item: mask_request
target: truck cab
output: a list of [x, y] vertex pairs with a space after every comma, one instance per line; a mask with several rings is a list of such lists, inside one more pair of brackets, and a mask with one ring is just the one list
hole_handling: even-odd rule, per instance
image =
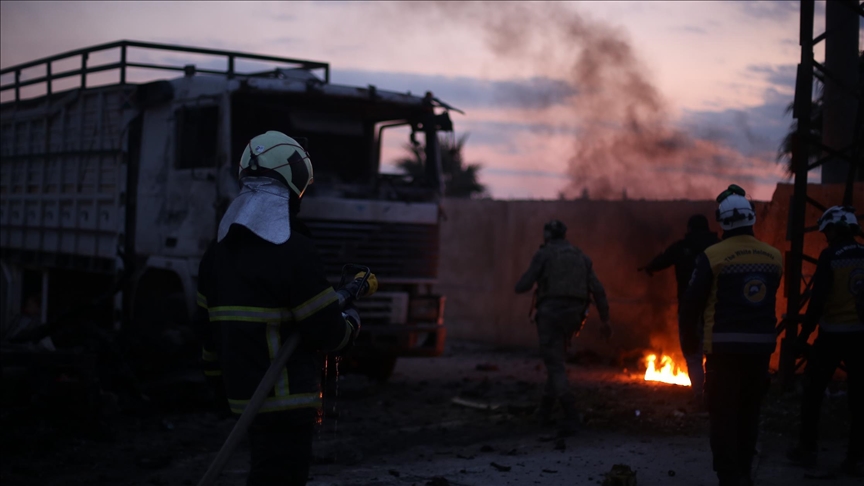
[[[0, 105], [2, 132], [0, 194], [0, 248], [3, 268], [4, 322], [14, 321], [16, 312], [38, 287], [43, 323], [62, 320], [71, 300], [80, 303], [99, 301], [116, 331], [129, 331], [147, 342], [170, 339], [179, 350], [192, 340], [186, 327], [195, 308], [198, 262], [214, 236], [222, 215], [239, 189], [237, 171], [240, 155], [251, 137], [269, 130], [279, 130], [304, 143], [316, 171], [299, 216], [310, 229], [330, 279], [337, 284], [344, 263], [370, 266], [380, 282], [380, 292], [358, 304], [364, 328], [349, 359], [372, 378], [387, 379], [398, 356], [439, 356], [445, 340], [444, 297], [431, 292], [438, 274], [440, 197], [443, 191], [438, 145], [438, 132], [453, 131], [447, 107], [428, 93], [424, 96], [329, 83], [329, 65], [319, 62], [177, 46], [119, 41], [7, 68], [0, 73], [15, 80], [0, 87], [7, 100]], [[408, 127], [412, 143], [424, 137], [424, 177], [381, 173], [381, 142], [389, 128]], [[176, 66], [129, 62], [131, 50], [158, 51], [176, 57], [185, 53], [204, 54], [227, 61], [227, 69], [188, 65]], [[88, 88], [87, 76], [108, 70], [103, 66], [87, 67], [87, 59], [96, 52], [118, 50], [121, 61], [107, 66], [119, 71], [121, 81]], [[128, 69], [175, 70], [180, 76], [137, 83], [127, 82]], [[271, 71], [241, 72], [234, 68], [244, 60], [277, 64]], [[52, 65], [80, 56], [82, 69], [52, 74]], [[77, 87], [56, 93], [52, 89], [62, 78], [82, 79]], [[46, 93], [24, 100], [21, 89], [42, 83]], [[47, 66], [45, 76], [21, 80], [22, 71]], [[95, 282], [84, 289], [69, 283], [83, 280]]]

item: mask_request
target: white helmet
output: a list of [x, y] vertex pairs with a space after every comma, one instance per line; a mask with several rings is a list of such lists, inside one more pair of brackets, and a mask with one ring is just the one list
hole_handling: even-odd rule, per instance
[[857, 226], [858, 224], [854, 208], [846, 206], [834, 206], [825, 211], [825, 212], [818, 220], [819, 231], [824, 232], [829, 225], [841, 225], [851, 227]]
[[313, 170], [311, 161], [306, 151], [296, 140], [278, 131], [268, 131], [251, 139], [243, 152], [239, 166], [239, 178], [259, 176], [263, 176], [273, 178], [286, 186], [300, 198], [313, 179]]
[[715, 214], [716, 219], [720, 224], [723, 230], [727, 230], [754, 225], [756, 217], [754, 208], [751, 202], [745, 197], [746, 193], [742, 188], [734, 184], [732, 184], [715, 199], [720, 204]]

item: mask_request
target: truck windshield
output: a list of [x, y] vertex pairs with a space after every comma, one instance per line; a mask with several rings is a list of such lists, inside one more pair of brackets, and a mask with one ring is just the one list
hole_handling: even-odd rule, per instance
[[[411, 132], [407, 126], [392, 126], [380, 132], [383, 136], [380, 161], [378, 136], [381, 126], [395, 125], [423, 116], [422, 108], [361, 99], [331, 98], [303, 93], [285, 93], [240, 91], [233, 94], [231, 108], [232, 163], [239, 160], [249, 140], [255, 136], [268, 130], [277, 130], [295, 138], [307, 148], [314, 166], [314, 182], [307, 191], [310, 196], [327, 196], [368, 199], [386, 199], [419, 201], [432, 200], [436, 192], [421, 181], [400, 175], [404, 172], [395, 165], [395, 160], [411, 155], [405, 148]], [[415, 139], [422, 144], [425, 138], [421, 132]]]
[[249, 140], [259, 134], [269, 130], [278, 130], [293, 137], [306, 146], [315, 167], [315, 186], [320, 186], [336, 184], [368, 184], [374, 181], [377, 170], [373, 147], [373, 123], [362, 118], [359, 114], [344, 110], [329, 109], [325, 106], [316, 109], [308, 105], [310, 101], [295, 97], [248, 94], [235, 94], [232, 106], [232, 161], [238, 161]]

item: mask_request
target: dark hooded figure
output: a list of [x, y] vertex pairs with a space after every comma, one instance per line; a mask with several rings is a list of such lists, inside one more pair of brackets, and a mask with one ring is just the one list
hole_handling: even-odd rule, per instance
[[[696, 257], [709, 247], [719, 242], [718, 234], [710, 231], [707, 218], [699, 213], [690, 217], [687, 224], [687, 231], [684, 238], [672, 244], [662, 253], [645, 266], [639, 269], [651, 276], [655, 273], [674, 265], [677, 284], [677, 296], [679, 303], [687, 287], [694, 270]], [[704, 372], [702, 366], [702, 349], [698, 349], [697, 352], [684, 356], [686, 361], [694, 395], [694, 405], [701, 408], [704, 377]]]

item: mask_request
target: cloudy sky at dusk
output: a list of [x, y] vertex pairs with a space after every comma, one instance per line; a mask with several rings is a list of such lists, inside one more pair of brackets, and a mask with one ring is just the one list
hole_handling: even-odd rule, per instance
[[[791, 121], [784, 108], [792, 101], [798, 46], [798, 2], [552, 2], [548, 3], [296, 2], [108, 2], [5, 2], [0, 2], [0, 66], [5, 67], [81, 47], [123, 39], [193, 45], [330, 62], [332, 82], [416, 93], [428, 91], [467, 114], [451, 114], [458, 134], [469, 133], [465, 154], [469, 162], [482, 163], [481, 179], [495, 198], [557, 198], [560, 192], [575, 198], [586, 188], [592, 197], [621, 197], [623, 188], [631, 198], [711, 197], [731, 182], [740, 183], [759, 199], [768, 199], [784, 171], [775, 163], [776, 149]], [[388, 139], [385, 162], [398, 156], [401, 139]], [[816, 34], [824, 30], [824, 2], [817, 2]]]

